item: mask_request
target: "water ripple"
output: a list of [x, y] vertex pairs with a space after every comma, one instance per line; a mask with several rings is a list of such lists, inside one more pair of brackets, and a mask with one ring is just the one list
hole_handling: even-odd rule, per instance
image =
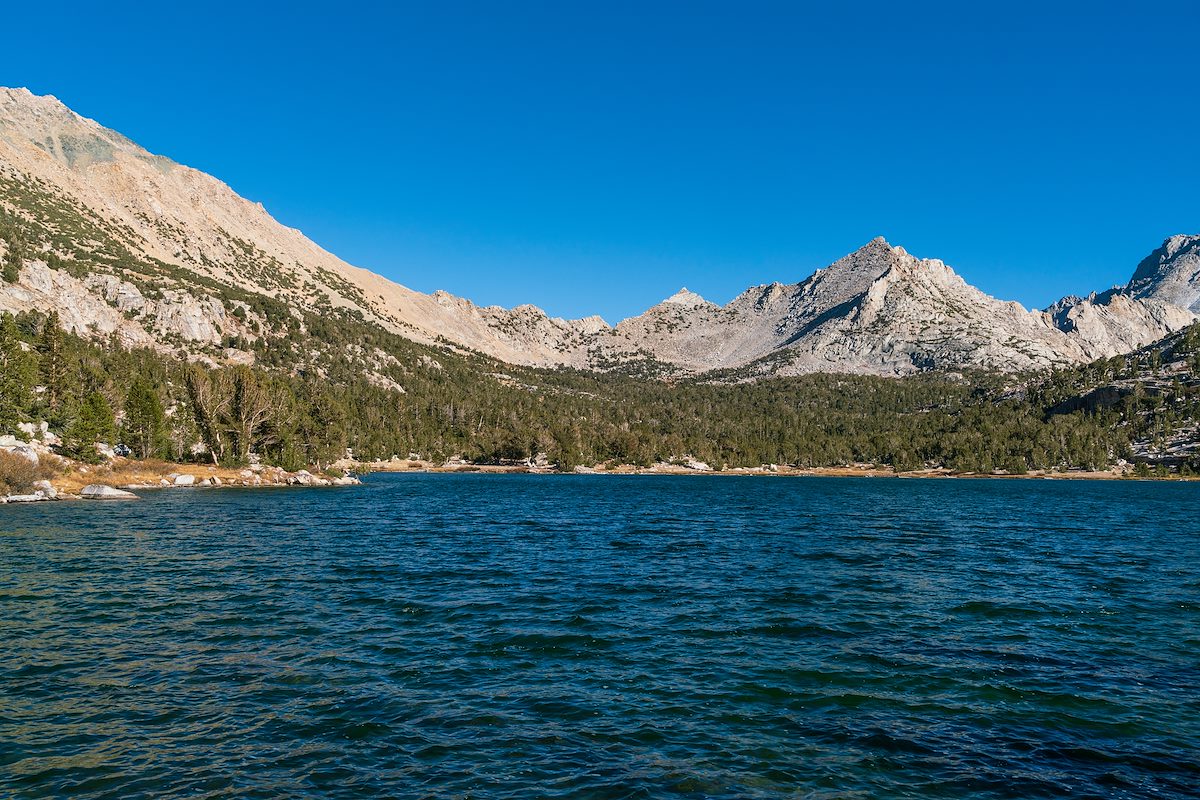
[[361, 490], [151, 492], [139, 504], [9, 506], [0, 511], [0, 797], [423, 798], [876, 798], [1195, 797], [1200, 783], [1200, 486], [1179, 484], [805, 479], [783, 480], [462, 475], [373, 477]]

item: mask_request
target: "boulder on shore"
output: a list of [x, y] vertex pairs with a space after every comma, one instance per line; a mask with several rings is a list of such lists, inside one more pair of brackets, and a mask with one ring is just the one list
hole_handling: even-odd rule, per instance
[[58, 493], [57, 491], [48, 480], [40, 480], [33, 483], [33, 487], [36, 493], [44, 495], [48, 499], [52, 500], [57, 499]]
[[193, 486], [196, 482], [196, 476], [189, 474], [180, 474], [173, 479], [173, 486]]
[[131, 492], [115, 488], [111, 486], [100, 484], [92, 484], [83, 488], [81, 492], [81, 497], [88, 499], [139, 499], [138, 495]]
[[38, 502], [47, 500], [49, 498], [39, 493], [38, 494], [16, 495], [11, 495], [6, 498], [6, 502], [11, 503], [19, 503]]

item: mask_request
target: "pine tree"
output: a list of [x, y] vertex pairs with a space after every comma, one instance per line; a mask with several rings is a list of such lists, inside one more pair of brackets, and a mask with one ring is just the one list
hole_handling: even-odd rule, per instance
[[24, 260], [25, 253], [24, 242], [15, 232], [10, 232], [6, 239], [6, 248], [2, 266], [2, 274], [4, 282], [15, 283], [19, 280], [19, 273]]
[[122, 436], [125, 442], [140, 459], [162, 454], [164, 447], [165, 414], [158, 393], [148, 380], [140, 376], [133, 380], [125, 401], [122, 428]]
[[66, 443], [68, 451], [78, 459], [92, 463], [98, 462], [100, 457], [96, 447], [97, 442], [111, 442], [115, 429], [114, 415], [110, 405], [102, 393], [94, 391], [86, 396], [67, 430]]
[[48, 415], [51, 421], [56, 421], [64, 405], [67, 388], [67, 371], [64, 352], [63, 332], [58, 312], [51, 311], [43, 327], [37, 346], [39, 356], [40, 378], [45, 389], [43, 400]]
[[0, 318], [0, 431], [15, 432], [17, 423], [28, 419], [33, 397], [33, 389], [37, 371], [36, 356], [26, 350], [20, 338], [20, 333], [13, 314], [5, 312]]

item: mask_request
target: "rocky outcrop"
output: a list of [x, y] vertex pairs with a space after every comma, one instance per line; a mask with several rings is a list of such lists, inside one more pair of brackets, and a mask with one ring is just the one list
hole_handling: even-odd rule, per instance
[[139, 499], [138, 495], [134, 493], [103, 484], [91, 484], [84, 487], [80, 492], [80, 497], [85, 499], [108, 500], [130, 500]]
[[1125, 289], [1125, 293], [1134, 298], [1149, 298], [1185, 308], [1200, 315], [1200, 235], [1177, 235], [1169, 238], [1139, 264], [1130, 282]]
[[1101, 295], [1092, 295], [1087, 299], [1065, 298], [1046, 310], [1056, 327], [1078, 340], [1083, 347], [1087, 358], [1092, 359], [1111, 356], [1140, 348], [1190, 324], [1195, 320], [1195, 315], [1184, 307], [1153, 298], [1136, 298], [1115, 290], [1111, 290]]
[[43, 260], [26, 262], [20, 273], [18, 282], [0, 287], [0, 311], [16, 312], [30, 310], [59, 311], [62, 326], [75, 334], [106, 338], [116, 335], [125, 347], [148, 347], [164, 341], [180, 340], [207, 344], [219, 344], [225, 335], [253, 336], [252, 332], [241, 321], [226, 314], [223, 304], [213, 297], [176, 290], [164, 290], [159, 300], [147, 300], [135, 285], [112, 275], [92, 275], [79, 279], [64, 271], [50, 268]]

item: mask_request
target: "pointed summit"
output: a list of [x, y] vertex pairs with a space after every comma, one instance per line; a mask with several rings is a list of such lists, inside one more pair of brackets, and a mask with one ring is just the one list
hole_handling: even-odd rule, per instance
[[850, 301], [867, 290], [873, 283], [894, 268], [906, 262], [916, 262], [903, 248], [891, 246], [882, 236], [873, 239], [858, 249], [813, 274], [811, 278], [801, 284], [801, 291], [808, 302], [831, 308]]
[[686, 307], [691, 307], [712, 305], [700, 295], [687, 289], [686, 287], [682, 287], [679, 291], [662, 301], [661, 305], [672, 305]]

